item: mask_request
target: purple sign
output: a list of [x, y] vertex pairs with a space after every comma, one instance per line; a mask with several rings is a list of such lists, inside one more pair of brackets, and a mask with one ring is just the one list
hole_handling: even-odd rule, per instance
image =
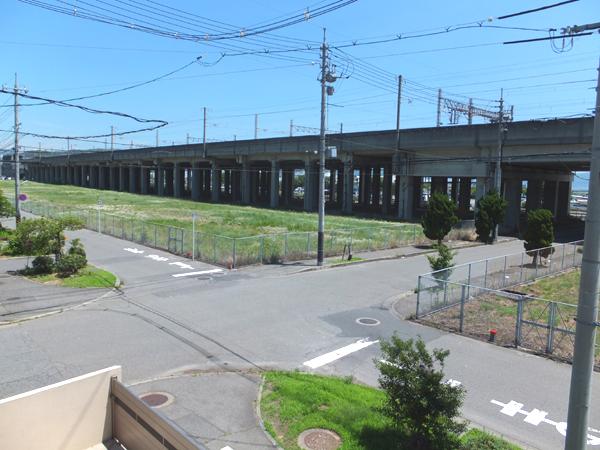
[[26, 201], [28, 198], [26, 194], [22, 193], [19, 196], [19, 200], [22, 201]]

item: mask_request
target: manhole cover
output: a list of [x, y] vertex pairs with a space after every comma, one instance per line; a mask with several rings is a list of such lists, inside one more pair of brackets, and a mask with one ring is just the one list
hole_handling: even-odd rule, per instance
[[335, 450], [341, 446], [341, 437], [335, 433], [329, 430], [316, 428], [306, 430], [299, 435], [298, 440], [298, 444], [302, 449], [309, 450]]
[[142, 394], [140, 397], [141, 400], [149, 406], [153, 408], [157, 408], [165, 406], [169, 404], [173, 401], [173, 396], [167, 393], [161, 392], [152, 392], [150, 393]]
[[380, 324], [380, 321], [376, 319], [364, 317], [365, 318], [360, 318], [356, 320], [357, 323], [361, 325], [372, 326], [376, 326]]

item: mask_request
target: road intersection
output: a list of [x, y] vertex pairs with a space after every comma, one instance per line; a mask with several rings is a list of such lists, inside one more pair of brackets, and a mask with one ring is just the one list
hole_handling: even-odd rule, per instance
[[[138, 393], [160, 390], [174, 394], [175, 401], [161, 411], [212, 449], [220, 450], [227, 446], [236, 450], [274, 447], [258, 426], [254, 405], [263, 369], [299, 370], [354, 377], [357, 381], [377, 386], [377, 372], [372, 362], [380, 357], [377, 341], [396, 333], [402, 337], [421, 336], [431, 348], [447, 348], [451, 352], [445, 371], [448, 379], [461, 384], [468, 390], [462, 414], [475, 424], [505, 436], [531, 449], [561, 449], [570, 375], [570, 366], [512, 349], [507, 349], [399, 319], [393, 304], [415, 288], [417, 275], [428, 270], [424, 255], [323, 270], [303, 271], [293, 266], [245, 269], [230, 271], [82, 229], [69, 235], [83, 240], [91, 263], [116, 273], [124, 283], [122, 288], [95, 302], [41, 319], [0, 327], [0, 341], [8, 353], [0, 360], [0, 398], [113, 364], [122, 364], [125, 382]], [[521, 251], [522, 242], [512, 241], [492, 246], [461, 249], [456, 258], [458, 263]], [[600, 407], [592, 408], [591, 427], [600, 428]], [[8, 261], [0, 261], [1, 273]]]

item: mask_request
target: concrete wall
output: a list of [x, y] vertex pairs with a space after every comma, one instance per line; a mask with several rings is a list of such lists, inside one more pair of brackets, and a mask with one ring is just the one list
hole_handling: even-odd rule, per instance
[[121, 378], [121, 366], [114, 366], [8, 398], [0, 400], [0, 447], [9, 450], [32, 450], [36, 449], [53, 450], [85, 450], [112, 437], [112, 426], [110, 402], [110, 383], [111, 377]]

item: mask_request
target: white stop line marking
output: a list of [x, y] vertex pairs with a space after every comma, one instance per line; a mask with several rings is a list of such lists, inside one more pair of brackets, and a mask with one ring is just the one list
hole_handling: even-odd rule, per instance
[[352, 353], [367, 347], [380, 341], [370, 341], [366, 339], [362, 339], [354, 343], [333, 351], [310, 360], [303, 363], [303, 365], [314, 369], [330, 363]]
[[192, 272], [182, 273], [171, 275], [176, 278], [180, 277], [184, 277], [198, 275], [210, 274], [215, 273], [220, 273], [224, 271], [221, 269], [213, 269], [209, 270], [200, 271]]

